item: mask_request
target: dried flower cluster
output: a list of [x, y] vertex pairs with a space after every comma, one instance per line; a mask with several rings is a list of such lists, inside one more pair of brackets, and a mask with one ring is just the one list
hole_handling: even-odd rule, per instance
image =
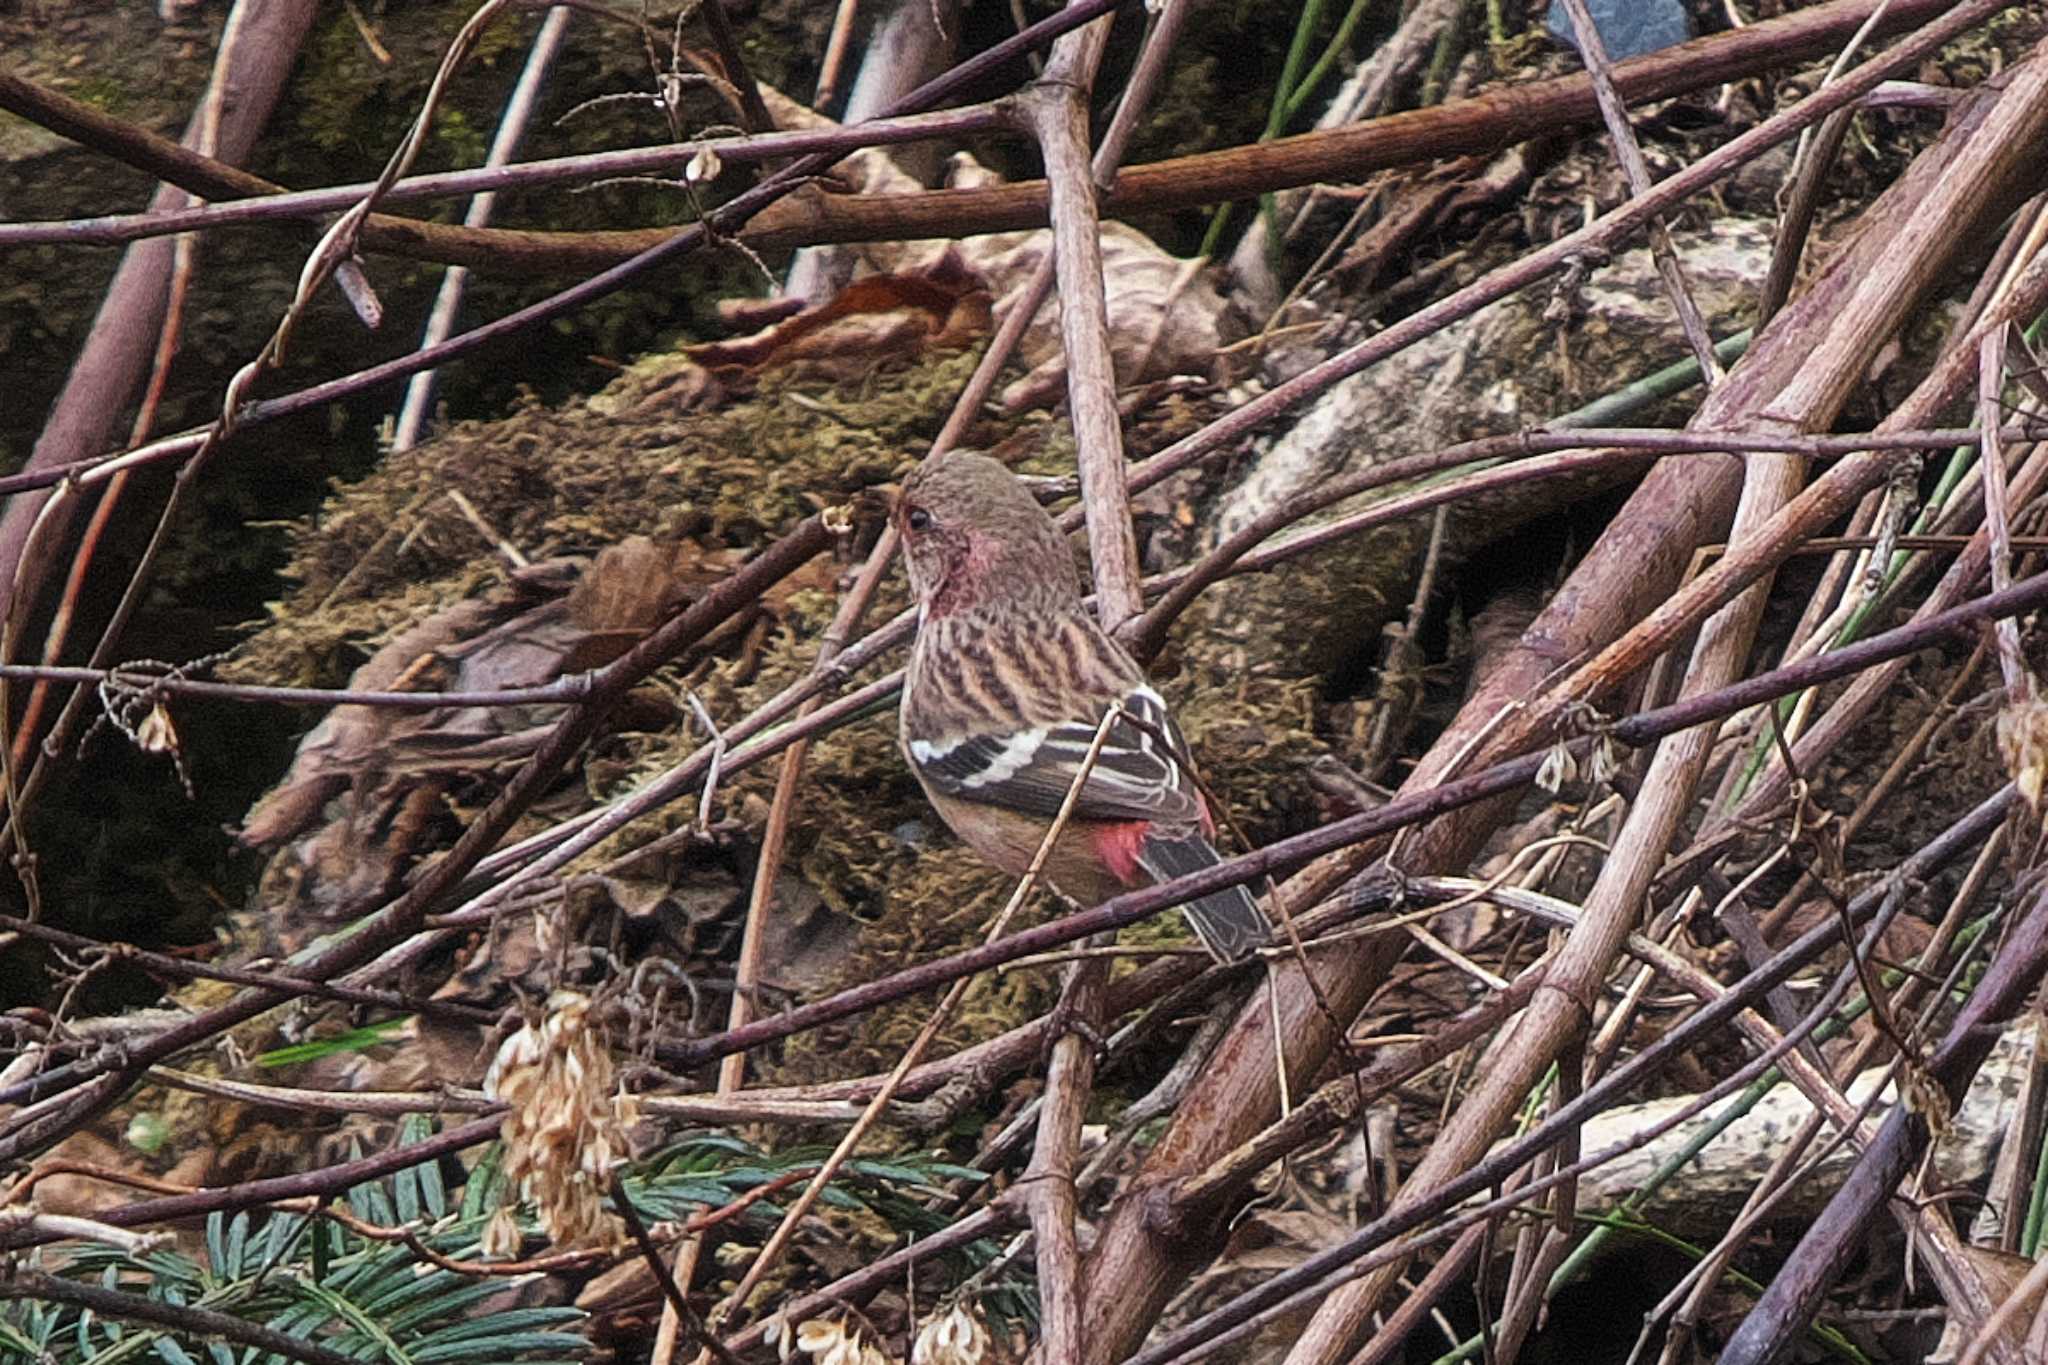
[[2008, 771], [2023, 797], [2038, 816], [2042, 813], [2044, 787], [2048, 787], [2048, 700], [2030, 695], [2018, 702], [2011, 702], [1999, 712], [1997, 724], [1998, 743]]
[[[626, 1132], [637, 1117], [636, 1101], [619, 1091], [614, 1065], [602, 1031], [594, 1025], [588, 996], [560, 989], [550, 996], [544, 1018], [517, 1031], [501, 1046], [485, 1080], [485, 1092], [510, 1106], [500, 1131], [505, 1147], [504, 1170], [509, 1186], [534, 1203], [542, 1231], [558, 1248], [588, 1245], [618, 1246], [624, 1241], [624, 1227], [605, 1202], [612, 1164], [627, 1154]], [[486, 1227], [484, 1254], [498, 1257], [516, 1255], [520, 1236], [510, 1208], [501, 1208]]]
[[[813, 1365], [894, 1365], [894, 1359], [878, 1344], [864, 1340], [860, 1328], [842, 1319], [810, 1319], [797, 1325], [792, 1336], [778, 1318], [769, 1325], [768, 1341], [779, 1348], [780, 1360], [789, 1361], [796, 1351], [806, 1353]], [[910, 1357], [912, 1365], [979, 1365], [987, 1352], [990, 1338], [981, 1321], [964, 1307], [957, 1305], [925, 1321], [916, 1335]]]
[[989, 1334], [978, 1317], [957, 1303], [947, 1311], [928, 1320], [918, 1332], [911, 1354], [911, 1365], [979, 1365], [989, 1347]]
[[789, 1361], [794, 1351], [804, 1351], [815, 1365], [894, 1365], [890, 1356], [877, 1345], [863, 1341], [859, 1327], [851, 1327], [843, 1320], [811, 1319], [798, 1325], [793, 1340], [778, 1333], [776, 1342], [782, 1360]]

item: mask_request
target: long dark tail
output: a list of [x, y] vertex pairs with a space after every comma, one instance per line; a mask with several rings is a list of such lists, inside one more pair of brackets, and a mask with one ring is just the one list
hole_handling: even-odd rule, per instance
[[[1183, 914], [1207, 950], [1220, 962], [1227, 964], [1242, 959], [1271, 940], [1271, 923], [1244, 886], [1235, 886], [1182, 905]], [[1138, 862], [1150, 876], [1162, 882], [1219, 864], [1222, 856], [1199, 834], [1180, 838], [1150, 837], [1143, 842]]]

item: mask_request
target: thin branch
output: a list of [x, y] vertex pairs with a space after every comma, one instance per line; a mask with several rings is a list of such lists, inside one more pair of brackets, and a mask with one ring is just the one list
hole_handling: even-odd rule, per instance
[[1096, 195], [1088, 153], [1088, 93], [1107, 38], [1107, 24], [1080, 31], [1058, 44], [1046, 73], [1021, 102], [1022, 113], [1032, 129], [1046, 164], [1056, 275], [1061, 296], [1060, 327], [1067, 374], [1070, 419], [1077, 448], [1098, 618], [1112, 632], [1143, 606], [1111, 352]]
[[857, 0], [838, 0], [811, 107], [822, 112], [837, 96], [840, 76], [857, 18]]
[[[757, 134], [706, 138], [408, 176], [395, 182], [382, 198], [385, 203], [414, 203], [472, 195], [580, 184], [625, 177], [682, 175], [692, 159], [708, 152], [731, 165], [770, 162], [790, 157], [967, 137], [1015, 135], [1000, 101], [920, 114]], [[256, 224], [299, 223], [347, 208], [372, 190], [372, 181], [293, 191], [225, 165], [200, 162], [181, 171], [182, 179], [212, 182], [222, 202], [150, 213], [120, 214], [68, 220], [0, 223], [0, 247], [40, 244], [109, 245], [183, 232]], [[72, 118], [91, 120], [94, 131], [85, 144], [133, 163], [161, 169], [177, 161], [178, 144], [127, 124], [5, 72], [0, 72], [0, 106], [39, 122], [62, 124]], [[434, 225], [374, 214], [365, 228], [365, 247], [376, 250], [386, 234], [397, 233], [400, 240], [435, 241]], [[482, 272], [503, 273], [472, 261], [457, 262]], [[597, 233], [594, 240], [618, 243], [618, 233]], [[527, 234], [512, 229], [496, 235], [517, 238]]]
[[[394, 1116], [416, 1113], [450, 1113], [499, 1114], [506, 1106], [479, 1091], [460, 1089], [421, 1091], [330, 1091], [247, 1083], [157, 1067], [148, 1073], [150, 1082], [242, 1103], [292, 1110]], [[643, 1115], [691, 1124], [722, 1125], [751, 1124], [815, 1125], [849, 1123], [858, 1117], [860, 1109], [847, 1101], [774, 1099], [743, 1092], [724, 1096], [640, 1092], [634, 1097]]]
[[[1648, 194], [1653, 183], [1621, 97], [1613, 82], [1612, 63], [1586, 0], [1562, 0], [1615, 153], [1633, 196]], [[1681, 330], [1710, 388], [1724, 376], [1714, 345], [1699, 307], [1683, 277], [1683, 270], [1663, 217], [1652, 218], [1649, 229], [1653, 258], [1681, 325]]]
[[355, 1365], [355, 1358], [294, 1335], [215, 1310], [186, 1306], [50, 1275], [38, 1271], [22, 1269], [0, 1279], [0, 1299], [27, 1299], [69, 1304], [112, 1319], [147, 1323], [191, 1336], [216, 1338], [312, 1365]]
[[22, 935], [77, 953], [101, 953], [111, 960], [131, 964], [148, 972], [184, 980], [215, 980], [276, 991], [284, 994], [323, 999], [469, 1023], [491, 1023], [499, 1017], [498, 1011], [451, 1001], [440, 1001], [385, 989], [338, 985], [279, 972], [265, 972], [230, 966], [215, 966], [146, 950], [124, 941], [104, 941], [10, 915], [0, 914], [0, 932]]
[[[701, 1318], [690, 1305], [677, 1277], [663, 1261], [625, 1187], [622, 1176], [616, 1170], [612, 1173], [611, 1190], [613, 1205], [628, 1229], [629, 1235], [663, 1294], [669, 1309], [687, 1328], [692, 1338], [706, 1351], [728, 1365], [739, 1365], [738, 1359], [709, 1332]], [[710, 0], [715, 7], [719, 0]]]
[[[565, 37], [572, 8], [557, 5], [548, 10], [505, 107], [485, 159], [487, 169], [509, 165], [527, 129], [542, 86]], [[437, 372], [425, 369], [410, 378], [389, 448], [395, 452], [412, 448], [425, 428]], [[454, 266], [445, 273], [424, 331], [422, 344], [431, 346], [444, 340], [453, 329], [466, 289], [468, 271]], [[496, 208], [496, 191], [486, 190], [474, 196], [463, 217], [465, 227], [486, 228]]]
[[[1005, 1204], [997, 1204], [960, 1218], [939, 1231], [909, 1241], [905, 1246], [838, 1278], [817, 1291], [800, 1296], [788, 1304], [781, 1316], [790, 1321], [800, 1321], [864, 1298], [900, 1280], [916, 1266], [935, 1257], [955, 1252], [975, 1241], [1001, 1234], [1016, 1224], [1017, 1212]], [[761, 1347], [768, 1323], [757, 1323], [727, 1342], [732, 1350], [743, 1352]]]
[[[1892, 1108], [1873, 1143], [1865, 1148], [1851, 1175], [1810, 1228], [1723, 1349], [1721, 1359], [1729, 1365], [1758, 1365], [1775, 1358], [1804, 1332], [1820, 1302], [1853, 1257], [1866, 1246], [1865, 1232], [1873, 1216], [1894, 1197], [1931, 1140], [1933, 1116], [1902, 1098]], [[1944, 1095], [1952, 1113], [2007, 1022], [2014, 1017], [2038, 988], [2048, 961], [2048, 882], [2037, 882], [2024, 914], [2008, 932], [1990, 966], [1954, 1020], [1927, 1066], [1939, 1089], [1936, 1098]]]
[[[293, 1199], [330, 1197], [371, 1180], [498, 1138], [502, 1121], [489, 1116], [434, 1134], [420, 1141], [358, 1159], [288, 1175], [207, 1188], [101, 1211], [97, 1220], [120, 1228], [193, 1220], [218, 1211], [248, 1209]], [[18, 1250], [49, 1243], [51, 1236], [0, 1235], [0, 1250]]]
[[[1050, 255], [1039, 262], [1030, 279], [1006, 312], [931, 448], [934, 454], [954, 447], [977, 416], [1005, 365], [1051, 293], [1056, 262]], [[1168, 0], [1152, 30], [1091, 166], [1098, 189], [1112, 182], [1130, 141], [1166, 68], [1167, 61], [1191, 10], [1190, 0]]]
[[738, 93], [744, 125], [750, 134], [765, 134], [775, 131], [774, 121], [762, 97], [757, 83], [746, 65], [739, 41], [724, 6], [724, 0], [705, 0], [700, 8], [726, 81]]
[[[1022, 104], [1045, 163], [1053, 238], [1053, 260], [1061, 292], [1060, 326], [1099, 619], [1111, 631], [1143, 607], [1111, 348], [1094, 174], [1088, 154], [1089, 95], [1110, 33], [1107, 22], [1068, 35], [1055, 46], [1046, 71]], [[1061, 994], [1061, 1018], [1072, 1023], [1054, 1038], [1033, 1152], [1021, 1184], [1032, 1228], [1041, 1306], [1041, 1352], [1050, 1361], [1080, 1361], [1082, 1350], [1082, 1289], [1075, 1176], [1081, 1129], [1095, 1076], [1092, 1034], [1101, 1027], [1107, 965], [1084, 960], [1069, 967]], [[1106, 716], [1088, 757], [1091, 766], [1109, 726]], [[1068, 795], [1069, 809], [1083, 779], [1077, 778]]]

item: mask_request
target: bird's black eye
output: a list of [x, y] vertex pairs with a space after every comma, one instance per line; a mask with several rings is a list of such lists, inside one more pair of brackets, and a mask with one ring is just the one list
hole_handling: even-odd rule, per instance
[[927, 510], [921, 507], [912, 507], [906, 512], [905, 523], [909, 530], [916, 532], [921, 532], [928, 529], [932, 524], [932, 516]]

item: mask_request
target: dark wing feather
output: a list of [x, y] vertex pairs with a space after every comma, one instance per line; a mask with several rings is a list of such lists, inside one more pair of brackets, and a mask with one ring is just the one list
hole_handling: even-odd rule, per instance
[[[975, 736], [946, 743], [914, 739], [907, 745], [912, 765], [927, 784], [951, 796], [1051, 818], [1061, 807], [1093, 743], [1100, 720], [1087, 723], [1071, 722], [996, 736]], [[1113, 721], [1076, 800], [1074, 818], [1093, 820], [1150, 820], [1176, 827], [1199, 824], [1201, 808], [1185, 764], [1186, 747], [1161, 698], [1148, 686], [1138, 687], [1123, 700], [1123, 712]]]
[[[1204, 945], [1217, 960], [1226, 964], [1243, 958], [1271, 940], [1271, 924], [1247, 887], [1239, 884], [1182, 904], [1185, 917]], [[1222, 855], [1199, 834], [1176, 838], [1146, 838], [1139, 856], [1140, 863], [1157, 882], [1166, 882], [1219, 864]]]

